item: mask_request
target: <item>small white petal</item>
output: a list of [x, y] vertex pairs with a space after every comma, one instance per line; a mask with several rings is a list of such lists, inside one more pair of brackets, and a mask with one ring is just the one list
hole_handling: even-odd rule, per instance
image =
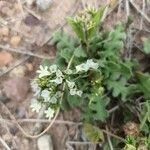
[[32, 111], [34, 111], [38, 113], [42, 107], [42, 104], [35, 99], [33, 99], [31, 105]]
[[49, 67], [51, 73], [56, 73], [57, 69], [57, 65], [54, 64]]
[[45, 67], [41, 65], [40, 66], [40, 70], [37, 70], [38, 75], [39, 73], [39, 78], [50, 75], [50, 71], [49, 73], [48, 68], [46, 65]]
[[69, 75], [73, 73], [74, 72], [70, 69], [66, 69], [68, 70], [65, 70], [65, 73]]
[[57, 101], [57, 99], [54, 95], [51, 99], [50, 97], [50, 102], [52, 103], [56, 103]]
[[45, 91], [44, 89], [41, 93], [42, 98], [43, 97], [45, 101], [49, 101], [50, 97], [50, 91], [49, 91], [45, 89]]
[[63, 76], [62, 72], [58, 69], [56, 72], [56, 76], [59, 77], [63, 77]]
[[84, 71], [87, 72], [90, 68], [95, 69], [99, 68], [98, 67], [98, 64], [96, 63], [91, 59], [89, 59], [89, 61], [88, 59], [86, 63], [79, 64], [81, 65], [76, 66], [76, 72]]
[[80, 90], [76, 92], [77, 95], [81, 97], [81, 96], [83, 92]]
[[94, 60], [90, 59], [86, 61], [88, 62], [85, 64], [87, 64], [89, 68], [97, 69], [98, 68], [98, 64], [92, 61]]
[[55, 98], [59, 98], [64, 94], [62, 92], [58, 91], [57, 91], [55, 95], [57, 97]]
[[70, 89], [70, 95], [76, 95], [76, 89]]
[[50, 119], [54, 116], [54, 112], [56, 112], [51, 108], [49, 106], [48, 110], [45, 110], [46, 117]]
[[52, 82], [53, 82], [57, 84], [58, 85], [62, 83], [63, 81], [62, 77], [57, 77], [56, 79], [52, 80], [49, 81]]
[[41, 91], [41, 89], [38, 85], [35, 80], [32, 82], [31, 83], [31, 87], [34, 93], [34, 96], [39, 96]]
[[75, 82], [73, 82], [66, 80], [68, 87], [71, 89], [75, 87]]

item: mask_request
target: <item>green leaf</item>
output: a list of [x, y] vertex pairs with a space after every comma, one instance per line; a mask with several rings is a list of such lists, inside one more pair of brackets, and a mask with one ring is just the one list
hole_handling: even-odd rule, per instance
[[110, 31], [108, 35], [107, 36], [106, 42], [104, 43], [104, 47], [106, 50], [111, 52], [111, 51], [115, 54], [116, 52], [119, 56], [120, 55], [118, 50], [122, 50], [124, 45], [123, 41], [126, 39], [126, 33], [125, 35], [124, 29], [122, 25], [118, 25], [114, 30]]
[[44, 66], [50, 66], [52, 63], [52, 61], [48, 59], [44, 59], [44, 61], [43, 59], [41, 65]]
[[85, 52], [82, 48], [76, 48], [74, 52], [74, 54], [75, 56], [80, 58], [81, 57], [87, 57], [87, 56]]
[[112, 94], [114, 97], [118, 97], [120, 96], [122, 101], [126, 101], [129, 95], [132, 94], [133, 91], [131, 90], [135, 88], [135, 87], [131, 85], [129, 86], [128, 87], [127, 82], [125, 78], [123, 78], [118, 81], [112, 80], [108, 80], [104, 83], [107, 85], [108, 90], [112, 90]]
[[101, 98], [101, 96], [92, 95], [90, 98], [89, 108], [90, 108], [93, 114], [93, 118], [96, 120], [102, 120], [100, 121], [104, 122], [108, 116], [108, 113], [105, 107], [106, 107], [106, 101], [105, 103], [104, 99]]
[[52, 38], [50, 42], [52, 43], [50, 44], [55, 44], [57, 48], [57, 51], [59, 51], [65, 48], [68, 48], [73, 49], [78, 42], [77, 40], [72, 37], [71, 37], [66, 33], [62, 31], [59, 31], [55, 33]]
[[67, 17], [66, 19], [68, 23], [72, 28], [78, 37], [83, 41], [84, 41], [84, 32], [81, 25], [77, 22], [71, 17]]
[[137, 72], [136, 75], [139, 83], [139, 87], [140, 89], [144, 94], [145, 98], [150, 98], [150, 75], [145, 73], [146, 74], [139, 72]]
[[89, 141], [94, 142], [92, 143], [96, 143], [100, 141], [104, 141], [104, 136], [102, 131], [97, 127], [90, 124], [86, 124], [88, 123], [84, 124], [84, 130], [85, 134]]
[[150, 38], [149, 38], [145, 40], [144, 43], [144, 51], [146, 54], [150, 54]]
[[69, 106], [72, 108], [76, 107], [81, 106], [82, 102], [82, 99], [78, 96], [73, 95], [75, 96], [73, 96], [69, 94], [68, 93], [67, 99]]
[[62, 58], [64, 58], [68, 63], [71, 58], [73, 54], [73, 50], [72, 52], [71, 49], [67, 48], [63, 49], [62, 49], [60, 53], [59, 53]]

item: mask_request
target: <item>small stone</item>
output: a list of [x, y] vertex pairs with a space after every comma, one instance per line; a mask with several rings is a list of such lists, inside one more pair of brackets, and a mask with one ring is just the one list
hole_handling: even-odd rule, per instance
[[15, 2], [14, 7], [16, 12], [20, 12], [21, 10], [22, 9], [20, 4], [16, 3]]
[[40, 24], [40, 22], [37, 18], [32, 15], [28, 15], [24, 20], [24, 23], [27, 25], [33, 27], [31, 26], [36, 26]]
[[9, 34], [9, 28], [5, 26], [6, 27], [2, 27], [0, 30], [0, 34], [4, 36], [8, 36]]
[[3, 83], [4, 91], [7, 97], [11, 99], [12, 100], [20, 102], [26, 99], [30, 86], [29, 81], [27, 78], [23, 77], [16, 77], [12, 78], [8, 80]]
[[49, 135], [44, 135], [40, 137], [37, 142], [38, 148], [38, 150], [53, 150], [53, 146], [51, 136]]
[[33, 67], [32, 63], [27, 63], [26, 66], [28, 71], [33, 71]]
[[13, 16], [14, 12], [12, 9], [6, 6], [2, 8], [1, 11], [4, 15], [11, 16]]
[[10, 42], [11, 45], [15, 48], [17, 48], [21, 41], [21, 37], [19, 36], [12, 36]]
[[9, 76], [12, 77], [16, 76], [21, 77], [23, 77], [24, 76], [26, 71], [26, 67], [24, 66], [19, 66], [17, 67], [10, 72]]
[[35, 0], [26, 0], [26, 3], [28, 7], [31, 7], [33, 4]]
[[36, 4], [39, 9], [43, 11], [47, 10], [50, 6], [52, 4], [52, 0], [36, 0]]
[[9, 64], [11, 61], [12, 63], [13, 58], [11, 54], [5, 51], [1, 51], [0, 54], [0, 67], [2, 67]]

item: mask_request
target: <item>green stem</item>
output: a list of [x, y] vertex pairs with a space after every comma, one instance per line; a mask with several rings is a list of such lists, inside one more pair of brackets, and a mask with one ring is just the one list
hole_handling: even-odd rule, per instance
[[[61, 104], [63, 99], [65, 87], [66, 87], [66, 83], [64, 81], [62, 89], [63, 92], [60, 103]], [[67, 66], [67, 69], [69, 69], [71, 65], [74, 58], [74, 54], [73, 54]]]
[[149, 115], [149, 111], [147, 112], [146, 113], [140, 125], [140, 131], [142, 129]]

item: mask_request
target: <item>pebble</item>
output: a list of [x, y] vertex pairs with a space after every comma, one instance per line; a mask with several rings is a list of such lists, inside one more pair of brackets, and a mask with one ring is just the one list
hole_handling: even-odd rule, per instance
[[52, 0], [36, 0], [36, 4], [39, 9], [43, 11], [47, 10], [50, 6], [52, 4]]
[[10, 44], [15, 48], [17, 48], [21, 41], [21, 37], [19, 36], [12, 36], [10, 40]]
[[11, 63], [13, 59], [13, 56], [11, 55], [12, 54], [5, 51], [1, 51], [0, 54], [0, 68]]
[[10, 78], [11, 77], [15, 77], [14, 76], [20, 77], [24, 77], [26, 72], [26, 67], [24, 66], [19, 66], [15, 68], [9, 73]]
[[9, 28], [7, 27], [2, 27], [0, 30], [0, 34], [4, 36], [8, 36], [9, 34]]
[[53, 146], [51, 136], [47, 134], [44, 135], [39, 138], [38, 138], [37, 142], [38, 150], [53, 150]]
[[12, 100], [15, 101], [21, 102], [22, 101], [26, 99], [28, 92], [30, 88], [29, 80], [27, 78], [23, 77], [14, 77], [9, 79], [3, 83], [4, 91], [7, 97]]

